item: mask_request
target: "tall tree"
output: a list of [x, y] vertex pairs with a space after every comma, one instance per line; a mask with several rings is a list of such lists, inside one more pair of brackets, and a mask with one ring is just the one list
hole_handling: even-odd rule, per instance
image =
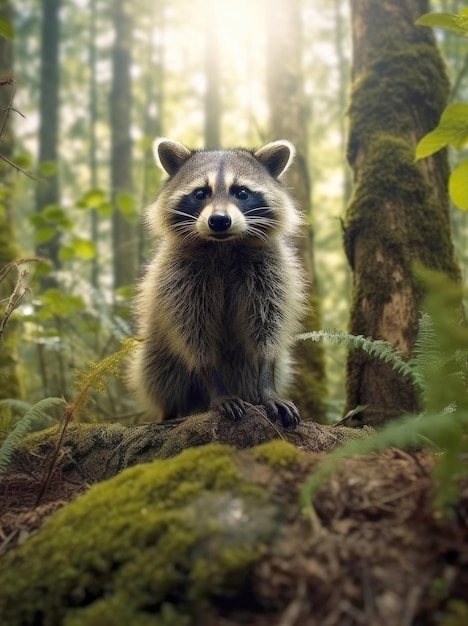
[[220, 88], [220, 49], [218, 33], [218, 29], [213, 26], [213, 21], [216, 25], [217, 0], [206, 0], [205, 40], [205, 73], [206, 81], [205, 102], [204, 113], [205, 111], [204, 133], [205, 147], [210, 149], [220, 147], [221, 143], [221, 111]]
[[[164, 104], [164, 65], [165, 9], [166, 5], [165, 0], [160, 0], [155, 5], [150, 19], [145, 15], [145, 37], [144, 44], [146, 60], [143, 75], [142, 85], [144, 92], [144, 96], [140, 98], [140, 108], [137, 114], [142, 121], [145, 143], [144, 161], [142, 169], [140, 202], [141, 206], [147, 206], [155, 195], [161, 183], [161, 173], [159, 168], [155, 168], [152, 146], [156, 136], [162, 136], [163, 132]], [[138, 228], [138, 265], [142, 264], [147, 254], [147, 236], [145, 226], [140, 222]]]
[[114, 42], [112, 50], [112, 87], [110, 97], [111, 140], [111, 190], [114, 208], [112, 220], [113, 268], [114, 287], [116, 288], [132, 284], [136, 276], [137, 241], [134, 223], [128, 216], [127, 207], [131, 205], [132, 175], [132, 163], [131, 159], [132, 145], [130, 132], [132, 103], [131, 78], [132, 20], [129, 9], [129, 3], [124, 0], [115, 0], [113, 7]]
[[[59, 108], [59, 83], [60, 79], [59, 64], [60, 20], [59, 16], [61, 0], [42, 0], [41, 47], [40, 94], [39, 155], [39, 169], [44, 179], [36, 186], [36, 211], [41, 212], [47, 205], [55, 205], [59, 203], [58, 160]], [[59, 255], [59, 235], [57, 234], [46, 241], [36, 244], [36, 255], [50, 259], [54, 268], [58, 268], [60, 264]], [[51, 277], [44, 277], [43, 285], [54, 285], [56, 281]]]
[[[8, 115], [14, 93], [13, 68], [13, 50], [12, 41], [0, 36], [0, 76], [6, 84], [0, 84], [0, 124], [2, 128], [1, 137], [1, 154], [10, 160], [12, 159], [14, 139], [10, 123], [2, 124]], [[2, 191], [0, 206], [0, 269], [16, 258], [19, 254], [15, 243], [11, 211], [12, 207], [12, 191], [14, 170], [3, 161], [0, 170], [0, 180]], [[14, 333], [8, 337], [4, 337], [0, 344], [0, 399], [18, 397], [20, 393], [20, 387], [17, 369], [17, 358], [14, 340], [18, 338]], [[7, 300], [11, 294], [15, 284], [8, 278], [0, 284], [0, 302]], [[12, 20], [11, 2], [3, 2], [0, 6], [0, 18], [11, 24]]]
[[[320, 328], [320, 307], [314, 263], [314, 243], [312, 223], [311, 190], [308, 160], [308, 129], [307, 110], [303, 87], [302, 66], [302, 44], [300, 0], [273, 0], [267, 7], [267, 31], [268, 35], [267, 66], [268, 99], [270, 108], [270, 133], [273, 138], [287, 138], [296, 146], [296, 160], [295, 165], [288, 174], [288, 181], [307, 221], [302, 235], [297, 240], [310, 288], [308, 316], [305, 321], [305, 329], [311, 331]], [[296, 349], [299, 374], [292, 396], [303, 415], [321, 421], [324, 416], [325, 381], [323, 348], [320, 344], [312, 342], [301, 342]]]
[[[89, 0], [89, 22], [90, 26], [89, 33], [89, 67], [90, 71], [89, 88], [89, 150], [90, 184], [92, 189], [96, 189], [98, 185], [97, 139], [96, 134], [96, 130], [98, 119], [97, 94], [97, 53], [96, 42], [97, 32], [96, 23], [97, 17], [96, 0]], [[99, 224], [98, 215], [96, 210], [90, 211], [91, 229], [91, 238], [95, 247], [95, 255], [92, 260], [91, 271], [91, 283], [94, 289], [98, 289], [99, 283]]]
[[[420, 163], [414, 163], [414, 148], [419, 139], [436, 125], [447, 100], [448, 84], [443, 65], [432, 34], [428, 29], [415, 26], [416, 19], [428, 10], [428, 0], [351, 0], [352, 18], [353, 60], [352, 76], [354, 84], [351, 101], [348, 158], [354, 172], [355, 184], [353, 199], [347, 210], [344, 228], [347, 256], [353, 272], [354, 294], [350, 324], [351, 332], [389, 341], [409, 357], [412, 353], [423, 296], [423, 289], [415, 273], [415, 263], [445, 272], [449, 278], [459, 280], [459, 271], [455, 261], [451, 239], [446, 188], [448, 171], [446, 154], [438, 154]], [[406, 412], [416, 412], [421, 407], [414, 387], [385, 364], [371, 359], [358, 352], [352, 352], [348, 357], [347, 412], [361, 404], [365, 409], [351, 419], [353, 423], [377, 424]]]

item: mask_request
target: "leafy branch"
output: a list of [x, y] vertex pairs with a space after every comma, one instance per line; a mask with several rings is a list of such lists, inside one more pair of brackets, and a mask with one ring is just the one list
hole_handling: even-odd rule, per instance
[[[460, 151], [468, 142], [468, 103], [455, 102], [446, 107], [441, 116], [438, 126], [423, 137], [419, 142], [416, 148], [416, 161], [425, 158], [450, 145]], [[468, 8], [462, 8], [458, 14], [450, 13], [431, 13], [425, 14], [418, 19], [416, 25], [440, 28], [454, 32], [459, 35], [468, 37]], [[463, 160], [451, 173], [449, 181], [449, 194], [455, 205], [468, 212], [468, 160]], [[465, 70], [468, 63], [468, 56], [465, 65]]]

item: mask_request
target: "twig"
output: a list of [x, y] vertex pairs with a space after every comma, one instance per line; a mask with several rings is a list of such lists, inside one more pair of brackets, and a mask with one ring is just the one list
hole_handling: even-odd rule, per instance
[[[8, 85], [12, 87], [11, 91], [10, 100], [7, 106], [3, 109], [4, 115], [0, 125], [0, 142], [3, 141], [3, 136], [8, 119], [11, 111], [13, 111], [19, 114], [24, 118], [26, 117], [18, 110], [12, 106], [16, 91], [16, 80], [12, 77], [0, 79], [0, 86], [4, 86]], [[0, 159], [18, 171], [24, 174], [32, 180], [39, 181], [39, 179], [16, 164], [3, 155], [0, 154]]]
[[[6, 278], [13, 268], [18, 272], [18, 274], [15, 285], [11, 294], [8, 298], [5, 299], [8, 303], [0, 321], [0, 340], [2, 339], [6, 326], [12, 314], [19, 306], [22, 300], [26, 294], [31, 293], [31, 288], [30, 284], [24, 286], [24, 282], [29, 273], [25, 270], [19, 271], [18, 267], [22, 264], [30, 261], [43, 262], [45, 259], [37, 258], [26, 258], [12, 261], [2, 268], [0, 270], [0, 283]], [[24, 290], [20, 293], [21, 287]]]
[[12, 167], [18, 171], [24, 174], [31, 179], [37, 182], [39, 182], [41, 179], [28, 172], [8, 159], [8, 158], [3, 155], [0, 154], [0, 159], [4, 161]]
[[55, 446], [45, 479], [42, 485], [34, 505], [34, 508], [38, 507], [47, 489], [51, 479], [53, 471], [56, 465], [57, 459], [61, 449], [65, 435], [66, 430], [70, 422], [74, 416], [74, 410], [75, 406], [71, 405], [66, 411], [62, 419], [61, 431]]
[[0, 282], [2, 282], [13, 268], [17, 269], [17, 266], [30, 262], [47, 263], [47, 259], [40, 257], [30, 257], [28, 258], [22, 258], [14, 260], [10, 262], [6, 265], [0, 269]]
[[0, 340], [1, 340], [8, 321], [12, 314], [18, 307], [26, 293], [31, 293], [30, 285], [28, 285], [23, 289], [22, 293], [18, 293], [23, 286], [24, 281], [28, 275], [28, 271], [24, 270], [17, 277], [16, 283], [10, 296], [2, 319], [0, 322]]
[[307, 593], [307, 588], [304, 580], [300, 580], [297, 589], [296, 594], [284, 611], [279, 622], [278, 622], [277, 626], [295, 626], [300, 623], [299, 620], [301, 614], [304, 614], [305, 610], [308, 606]]

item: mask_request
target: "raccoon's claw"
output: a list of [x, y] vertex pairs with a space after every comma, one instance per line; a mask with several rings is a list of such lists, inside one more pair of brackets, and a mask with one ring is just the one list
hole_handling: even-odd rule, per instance
[[264, 402], [264, 406], [269, 417], [275, 419], [279, 419], [284, 427], [295, 427], [300, 423], [301, 419], [298, 409], [291, 401], [287, 401], [280, 399], [275, 399], [273, 400], [268, 400]]
[[232, 398], [224, 398], [220, 401], [216, 402], [212, 408], [219, 412], [223, 416], [234, 421], [240, 419], [245, 413], [246, 407], [246, 403], [239, 398], [234, 397]]

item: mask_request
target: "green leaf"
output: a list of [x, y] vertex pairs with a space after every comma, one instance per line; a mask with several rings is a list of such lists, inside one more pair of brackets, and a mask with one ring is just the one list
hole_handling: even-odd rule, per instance
[[56, 233], [56, 229], [52, 227], [45, 226], [38, 229], [35, 233], [35, 239], [36, 243], [41, 244], [49, 242], [53, 238]]
[[457, 149], [461, 149], [468, 141], [468, 103], [453, 103], [445, 109], [436, 128], [421, 139], [416, 148], [416, 160], [429, 156], [449, 144], [453, 146]]
[[466, 16], [462, 14], [444, 13], [428, 13], [421, 16], [416, 22], [416, 25], [442, 28], [456, 33], [462, 35], [468, 35], [468, 20]]
[[464, 211], [468, 211], [468, 160], [465, 160], [459, 165], [457, 167], [452, 173], [449, 180], [449, 193], [451, 198], [456, 205]]
[[60, 247], [59, 254], [59, 259], [62, 261], [67, 261], [72, 260], [75, 256], [75, 250], [73, 246], [65, 245]]
[[67, 216], [65, 214], [64, 217], [60, 220], [59, 224], [61, 229], [66, 230], [70, 230], [74, 228], [75, 226], [75, 222]]
[[47, 206], [42, 210], [42, 214], [46, 220], [53, 222], [61, 222], [66, 215], [64, 209], [59, 206], [60, 205], [52, 204]]
[[99, 189], [92, 189], [85, 193], [83, 197], [80, 201], [78, 206], [85, 208], [93, 208], [97, 207], [106, 201], [106, 196], [105, 192]]
[[435, 153], [449, 144], [452, 133], [448, 131], [445, 131], [439, 128], [437, 128], [430, 132], [421, 139], [417, 145], [416, 150], [416, 161], [427, 157]]
[[103, 202], [103, 203], [98, 206], [97, 205], [97, 210], [100, 216], [104, 217], [108, 217], [112, 214], [114, 209], [113, 208], [112, 204], [108, 202]]
[[134, 198], [131, 193], [125, 192], [121, 192], [116, 195], [116, 203], [119, 209], [127, 221], [131, 222], [136, 220], [137, 214], [135, 208], [135, 202]]
[[57, 173], [57, 165], [55, 162], [51, 161], [43, 161], [39, 166], [39, 176], [44, 177], [51, 177], [56, 175]]
[[31, 224], [37, 228], [41, 227], [45, 225], [45, 220], [42, 214], [35, 214], [29, 217], [29, 221]]
[[73, 248], [76, 254], [80, 257], [86, 260], [89, 260], [95, 257], [96, 252], [94, 244], [92, 241], [77, 238], [73, 240]]
[[32, 156], [27, 153], [22, 153], [15, 156], [14, 161], [16, 165], [25, 170], [27, 170], [31, 169], [33, 165], [33, 161], [31, 157]]
[[10, 40], [14, 38], [14, 29], [10, 21], [2, 17], [0, 17], [0, 36]]
[[66, 317], [77, 311], [81, 311], [84, 307], [84, 302], [80, 297], [67, 295], [57, 289], [48, 289], [43, 293], [42, 298], [43, 304], [48, 312], [59, 317]]
[[133, 285], [126, 285], [120, 287], [115, 290], [115, 295], [119, 298], [126, 300], [132, 299], [135, 293]]

